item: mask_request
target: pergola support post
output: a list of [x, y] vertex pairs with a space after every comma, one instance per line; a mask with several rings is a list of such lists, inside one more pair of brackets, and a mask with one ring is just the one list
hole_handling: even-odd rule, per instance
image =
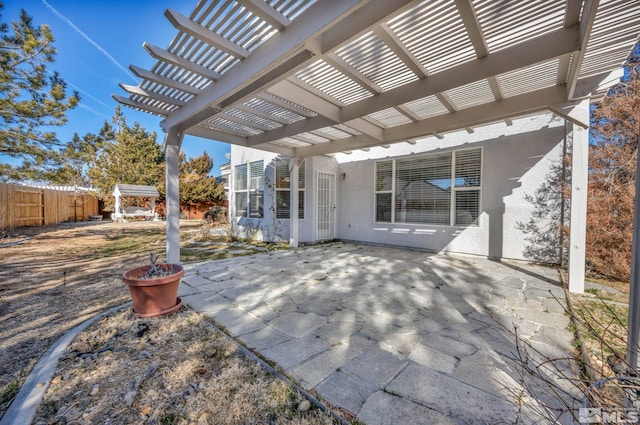
[[179, 264], [180, 260], [180, 225], [179, 221], [180, 217], [179, 184], [179, 150], [182, 139], [182, 135], [173, 128], [166, 135], [164, 144], [165, 150], [166, 172], [166, 219], [167, 223], [166, 232], [166, 257], [167, 263], [175, 264]]
[[[629, 307], [628, 320], [629, 332], [627, 344], [627, 362], [632, 371], [638, 370], [638, 353], [640, 341], [640, 247], [640, 183], [640, 155], [637, 154], [636, 186], [635, 191], [634, 214], [634, 220], [632, 246], [631, 269], [631, 276], [629, 300]], [[637, 140], [640, 142], [640, 135]]]
[[299, 217], [298, 213], [299, 207], [299, 171], [300, 163], [298, 158], [292, 158], [289, 163], [290, 179], [290, 203], [291, 207], [290, 216], [290, 239], [289, 241], [290, 247], [298, 247], [299, 237]]
[[588, 185], [589, 115], [588, 104], [576, 106], [571, 115], [577, 120], [567, 124], [572, 126], [571, 198], [568, 271], [569, 277], [569, 291], [573, 293], [583, 293], [585, 284], [585, 272], [586, 224]]

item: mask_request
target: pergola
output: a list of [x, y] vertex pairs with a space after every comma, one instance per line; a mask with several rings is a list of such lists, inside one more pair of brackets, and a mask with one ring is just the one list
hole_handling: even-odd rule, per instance
[[[165, 15], [178, 32], [166, 49], [145, 43], [144, 47], [157, 61], [150, 71], [131, 65], [131, 70], [142, 80], [138, 86], [120, 85], [129, 96], [113, 96], [123, 105], [163, 117], [167, 171], [167, 261], [179, 263], [178, 152], [185, 134], [291, 156], [291, 187], [297, 187], [298, 165], [303, 158], [402, 143], [413, 143], [416, 138], [430, 137], [436, 146], [443, 133], [492, 123], [542, 111], [552, 111], [572, 123], [573, 146], [569, 282], [571, 292], [584, 290], [589, 103], [599, 101], [622, 74], [621, 66], [640, 34], [640, 2], [624, 0], [567, 0], [563, 1], [487, 0], [201, 0], [188, 17], [167, 9]], [[291, 244], [297, 245], [298, 214], [291, 214]], [[297, 196], [292, 196], [292, 211], [298, 210]]]

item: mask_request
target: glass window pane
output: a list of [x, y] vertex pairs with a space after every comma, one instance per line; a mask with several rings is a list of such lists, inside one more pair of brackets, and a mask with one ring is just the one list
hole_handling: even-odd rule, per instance
[[396, 222], [450, 225], [451, 180], [451, 153], [399, 160], [396, 164], [396, 177], [395, 218]]
[[242, 164], [235, 167], [234, 184], [234, 190], [247, 190], [247, 164]]
[[392, 167], [393, 161], [385, 161], [383, 162], [376, 162], [376, 184], [375, 191], [392, 191], [392, 173], [393, 169]]
[[258, 161], [250, 163], [250, 185], [249, 190], [255, 190], [257, 189], [262, 190], [264, 185], [263, 181], [264, 175], [264, 170], [263, 161]]
[[277, 190], [276, 193], [276, 218], [281, 219], [290, 219], [290, 191], [286, 190]]
[[456, 191], [456, 225], [463, 226], [478, 225], [479, 205], [479, 196], [480, 192], [475, 190], [468, 191]]
[[289, 159], [276, 159], [276, 180], [275, 184], [276, 188], [285, 188], [285, 189], [290, 187]]
[[247, 217], [247, 192], [236, 192], [235, 195], [235, 217]]
[[304, 219], [304, 209], [305, 191], [303, 190], [298, 192], [298, 198], [299, 196], [298, 203], [299, 201], [298, 208], [298, 218], [300, 219]]
[[249, 218], [263, 218], [263, 210], [264, 212], [263, 203], [263, 191], [256, 191], [254, 192], [250, 192], [249, 196], [250, 202]]
[[376, 222], [391, 222], [392, 214], [392, 193], [383, 193], [381, 194], [376, 194]]
[[301, 190], [305, 188], [305, 181], [306, 169], [305, 165], [306, 161], [305, 159], [300, 166], [299, 169], [299, 175], [298, 180], [299, 178], [298, 186]]
[[480, 187], [481, 171], [481, 149], [470, 149], [456, 152], [455, 171], [455, 187]]

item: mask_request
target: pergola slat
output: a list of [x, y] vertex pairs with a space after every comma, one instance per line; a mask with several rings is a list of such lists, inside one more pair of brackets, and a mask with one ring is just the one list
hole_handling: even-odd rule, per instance
[[216, 80], [220, 78], [220, 74], [196, 63], [190, 61], [182, 57], [169, 52], [161, 48], [145, 42], [142, 47], [154, 58], [167, 63], [172, 64], [184, 69], [198, 74], [212, 80]]
[[179, 90], [194, 95], [198, 94], [202, 91], [195, 87], [189, 85], [154, 73], [134, 65], [130, 65], [130, 70], [137, 76], [142, 79], [157, 83], [161, 85]]
[[249, 51], [219, 35], [203, 26], [192, 21], [183, 15], [171, 9], [167, 9], [164, 14], [174, 27], [198, 39], [216, 47], [223, 51], [240, 59], [244, 59], [250, 55]]
[[286, 28], [291, 22], [290, 20], [268, 4], [261, 0], [235, 0], [252, 13], [265, 21], [271, 26], [279, 30]]

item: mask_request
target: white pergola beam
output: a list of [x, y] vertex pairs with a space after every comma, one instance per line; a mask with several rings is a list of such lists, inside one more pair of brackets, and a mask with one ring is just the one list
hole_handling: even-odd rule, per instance
[[[295, 84], [287, 79], [270, 88], [269, 92], [304, 108], [316, 111], [319, 115], [301, 122], [292, 123], [284, 127], [257, 135], [250, 138], [249, 147], [287, 137], [291, 137], [301, 132], [311, 131], [339, 123], [340, 117], [340, 107], [307, 89], [308, 85], [299, 79], [295, 79]], [[382, 137], [382, 129], [360, 118], [357, 118], [343, 124], [380, 141]]]
[[201, 65], [169, 52], [166, 50], [151, 44], [144, 42], [143, 47], [151, 56], [158, 60], [181, 68], [195, 73], [211, 80], [216, 80], [220, 78], [220, 74]]
[[[447, 71], [405, 85], [343, 107], [339, 107], [318, 96], [300, 88], [288, 81], [282, 81], [269, 88], [270, 92], [328, 117], [336, 122], [348, 122], [381, 110], [410, 102], [434, 94], [450, 112], [456, 112], [456, 107], [444, 92], [462, 85], [524, 67], [575, 51], [578, 47], [577, 43], [578, 27], [572, 27], [567, 29], [562, 29], [535, 39], [524, 42], [502, 50], [483, 58], [479, 58], [457, 66]], [[287, 130], [287, 126], [272, 134], [270, 130], [257, 136], [250, 142], [252, 146], [276, 140], [280, 138], [294, 135], [298, 127]], [[304, 131], [316, 130], [327, 125], [325, 120], [310, 120]], [[368, 134], [372, 137], [377, 138], [376, 134]]]
[[122, 104], [131, 108], [144, 111], [150, 113], [157, 115], [166, 116], [171, 112], [169, 111], [142, 103], [137, 101], [132, 100], [128, 98], [117, 95], [112, 95], [113, 99]]
[[186, 134], [198, 137], [212, 141], [223, 141], [230, 144], [246, 147], [247, 145], [247, 138], [244, 136], [224, 132], [202, 125], [197, 125], [199, 126], [194, 126], [188, 129], [185, 133]]
[[258, 117], [262, 118], [266, 120], [284, 125], [290, 124], [291, 122], [280, 117], [264, 112], [260, 110], [243, 104], [244, 105], [238, 105], [234, 108], [239, 110]]
[[284, 80], [269, 88], [268, 92], [282, 99], [284, 99], [309, 111], [315, 111], [316, 113], [329, 119], [336, 123], [340, 121], [340, 107], [333, 103], [301, 87], [304, 83], [299, 80], [294, 84], [288, 80]]
[[363, 74], [334, 53], [329, 53], [324, 58], [325, 62], [326, 62], [369, 92], [376, 94], [380, 93], [382, 90], [378, 85], [369, 79]]
[[568, 27], [579, 24], [580, 19], [580, 13], [582, 5], [582, 1], [570, 0], [565, 0], [565, 11], [564, 26]]
[[[177, 126], [185, 127], [184, 123], [194, 117], [203, 120], [207, 118], [202, 112], [205, 108], [212, 106], [232, 106], [233, 102], [240, 102], [244, 99], [253, 96], [278, 81], [282, 80], [313, 61], [317, 53], [308, 51], [305, 44], [310, 40], [322, 39], [322, 53], [331, 50], [348, 41], [364, 30], [379, 22], [408, 2], [404, 0], [389, 2], [385, 0], [342, 0], [333, 2], [319, 2], [313, 5], [289, 25], [286, 30], [276, 34], [260, 46], [248, 57], [233, 67], [233, 72], [226, 73], [217, 83], [205, 89], [203, 93], [175, 112], [165, 120], [165, 129]], [[353, 15], [359, 15], [357, 21], [351, 19]], [[190, 125], [196, 125], [191, 120]]]
[[412, 72], [420, 79], [426, 78], [430, 73], [424, 68], [420, 62], [407, 48], [400, 39], [386, 23], [381, 23], [380, 25], [375, 27], [374, 30], [375, 34], [385, 43]]
[[169, 88], [173, 88], [190, 94], [195, 95], [199, 94], [202, 90], [184, 83], [159, 75], [134, 65], [130, 65], [130, 70], [137, 76], [142, 79], [162, 85]]
[[586, 0], [584, 4], [580, 18], [579, 29], [579, 51], [574, 54], [568, 73], [567, 82], [567, 99], [572, 100], [574, 95], [575, 90], [579, 75], [584, 59], [586, 53], [586, 49], [596, 16], [599, 3], [599, 0]]
[[[564, 87], [552, 87], [517, 96], [511, 97], [501, 101], [477, 106], [461, 110], [457, 112], [428, 118], [415, 123], [410, 123], [385, 129], [383, 144], [395, 143], [417, 138], [432, 134], [437, 137], [441, 133], [498, 121], [546, 109], [552, 104], [562, 102], [566, 93]], [[382, 143], [366, 136], [354, 136], [318, 145], [296, 148], [295, 155], [305, 157], [378, 146]]]
[[272, 93], [266, 92], [256, 96], [260, 99], [284, 109], [297, 114], [303, 117], [310, 117], [316, 115], [310, 110], [302, 107], [283, 98], [278, 97]]
[[566, 120], [585, 129], [589, 127], [589, 105], [583, 101], [577, 102], [565, 102], [550, 106], [549, 110]]
[[259, 17], [275, 29], [282, 30], [288, 26], [291, 22], [288, 18], [283, 15], [263, 0], [237, 0], [237, 2], [247, 9], [254, 15]]
[[132, 95], [137, 95], [145, 97], [154, 100], [160, 101], [171, 105], [178, 106], [183, 106], [186, 102], [178, 99], [160, 94], [150, 91], [144, 89], [139, 86], [133, 86], [120, 83], [119, 86], [126, 92]]
[[254, 128], [265, 131], [272, 130], [274, 127], [264, 125], [260, 123], [247, 120], [243, 118], [237, 117], [225, 112], [223, 112], [216, 115], [216, 118], [220, 118], [225, 120], [246, 126]]
[[[221, 141], [232, 144], [246, 147], [246, 137], [224, 132], [199, 125], [189, 128], [185, 133], [185, 134], [205, 139], [208, 141]], [[288, 147], [272, 144], [261, 146], [261, 150], [271, 152], [288, 156], [292, 156], [294, 154], [294, 150]]]
[[174, 10], [168, 9], [165, 12], [165, 16], [175, 28], [190, 35], [195, 38], [213, 46], [239, 59], [243, 59], [249, 56], [251, 52], [232, 42], [203, 26], [193, 21], [187, 17]]
[[489, 51], [474, 8], [470, 0], [455, 0], [455, 4], [465, 27], [470, 40], [478, 57], [480, 58], [488, 55]]
[[532, 65], [578, 50], [578, 27], [572, 27], [558, 30], [531, 40], [526, 41], [493, 53], [486, 57], [473, 60], [451, 68], [444, 72], [433, 75], [428, 78], [409, 83], [394, 89], [381, 93], [373, 99], [366, 99], [353, 103], [342, 108], [342, 120], [347, 120], [366, 115], [385, 109], [433, 95], [483, 79]]
[[415, 122], [420, 120], [421, 119], [417, 114], [407, 107], [403, 105], [399, 105], [395, 107], [396, 110], [408, 118]]

